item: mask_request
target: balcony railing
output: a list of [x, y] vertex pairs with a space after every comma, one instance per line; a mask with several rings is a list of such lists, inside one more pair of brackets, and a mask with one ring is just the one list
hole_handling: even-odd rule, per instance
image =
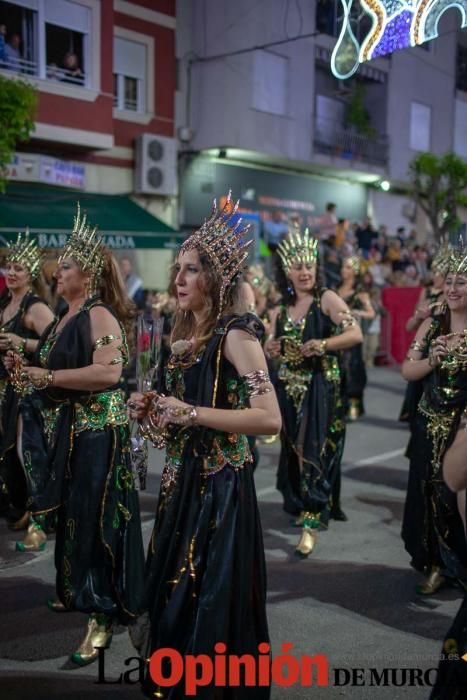
[[17, 73], [25, 75], [37, 75], [38, 69], [37, 62], [15, 57], [8, 60], [0, 60], [0, 70], [8, 70]]
[[[39, 76], [39, 67], [37, 62], [28, 60], [21, 58], [17, 58], [6, 61], [0, 60], [0, 70], [5, 70], [20, 76]], [[58, 66], [52, 63], [46, 65], [46, 80], [59, 81], [81, 86], [85, 86], [85, 76]]]
[[386, 165], [388, 158], [388, 143], [386, 138], [381, 136], [368, 136], [357, 133], [351, 128], [343, 126], [335, 121], [316, 117], [313, 140], [315, 152], [322, 153], [347, 160], [363, 162], [380, 165]]

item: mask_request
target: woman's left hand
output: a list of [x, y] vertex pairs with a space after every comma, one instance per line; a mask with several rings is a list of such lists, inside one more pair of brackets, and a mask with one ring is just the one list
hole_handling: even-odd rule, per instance
[[30, 367], [24, 366], [22, 370], [22, 374], [24, 374], [24, 379], [26, 379], [26, 375], [28, 375], [28, 378], [32, 385], [41, 385], [49, 371], [49, 370], [37, 367]]
[[156, 412], [159, 418], [158, 422], [159, 426], [163, 428], [170, 424], [183, 425], [193, 424], [193, 416], [192, 414], [194, 407], [177, 399], [174, 397], [160, 397], [156, 403]]
[[19, 348], [21, 344], [23, 339], [19, 336], [13, 333], [0, 333], [0, 351], [15, 350]]
[[323, 354], [322, 347], [322, 340], [318, 339], [312, 339], [305, 342], [300, 348], [301, 353], [304, 357], [319, 356]]

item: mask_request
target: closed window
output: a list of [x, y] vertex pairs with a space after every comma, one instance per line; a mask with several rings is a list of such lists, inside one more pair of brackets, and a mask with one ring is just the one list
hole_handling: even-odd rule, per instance
[[417, 151], [430, 151], [431, 120], [431, 107], [415, 102], [411, 102], [410, 123], [410, 149]]
[[287, 114], [287, 81], [288, 59], [268, 51], [256, 51], [254, 55], [252, 107], [256, 109], [273, 114], [284, 116]]
[[146, 53], [147, 49], [144, 44], [114, 36], [114, 105], [117, 109], [141, 112], [145, 111], [146, 68], [147, 60]]

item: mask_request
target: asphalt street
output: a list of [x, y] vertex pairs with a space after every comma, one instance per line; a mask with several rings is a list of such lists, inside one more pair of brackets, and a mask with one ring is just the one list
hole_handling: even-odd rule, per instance
[[[399, 535], [409, 466], [404, 454], [409, 430], [397, 420], [405, 386], [396, 369], [376, 368], [370, 371], [366, 399], [367, 416], [349, 426], [343, 466], [342, 504], [349, 522], [331, 522], [330, 530], [320, 533], [315, 552], [303, 561], [292, 554], [299, 535], [283, 511], [275, 484], [278, 444], [260, 446], [261, 460], [255, 476], [261, 513], [268, 569], [268, 612], [274, 657], [280, 654], [282, 642], [292, 643], [292, 656], [326, 654], [330, 670], [328, 687], [274, 686], [272, 698], [335, 700], [428, 699], [430, 686], [425, 685], [401, 685], [375, 686], [375, 671], [382, 674], [386, 668], [399, 669], [386, 677], [402, 683], [402, 668], [428, 669], [437, 667], [443, 637], [460, 604], [460, 592], [453, 588], [443, 589], [431, 598], [420, 598], [414, 590], [421, 577], [413, 571]], [[46, 601], [54, 592], [53, 537], [49, 538], [45, 553], [15, 553], [15, 538], [2, 519], [0, 523], [0, 695], [3, 700], [93, 699], [108, 697], [124, 700], [142, 697], [138, 684], [97, 684], [97, 664], [78, 669], [68, 660], [83, 635], [85, 617], [79, 613], [57, 614], [47, 610]], [[135, 655], [125, 628], [119, 628], [105, 657], [106, 680], [113, 681], [137, 664], [124, 661]], [[148, 489], [140, 494], [145, 541], [149, 538], [155, 511], [163, 454], [152, 451]], [[353, 677], [354, 683], [334, 685], [335, 677], [341, 683]]]

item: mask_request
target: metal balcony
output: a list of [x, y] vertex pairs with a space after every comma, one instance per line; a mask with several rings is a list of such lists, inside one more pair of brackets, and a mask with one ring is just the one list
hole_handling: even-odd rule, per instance
[[352, 161], [368, 163], [385, 166], [388, 160], [388, 142], [385, 137], [364, 135], [358, 133], [352, 128], [343, 126], [339, 123], [328, 119], [316, 118], [314, 126], [314, 135], [313, 140], [315, 152]]

